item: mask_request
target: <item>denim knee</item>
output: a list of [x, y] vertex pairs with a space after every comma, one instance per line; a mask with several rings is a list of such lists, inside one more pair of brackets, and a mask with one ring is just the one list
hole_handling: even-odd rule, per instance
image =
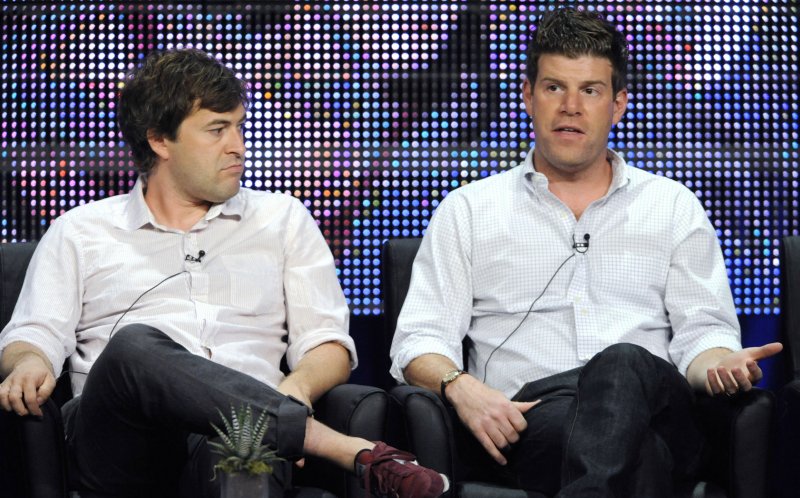
[[671, 397], [680, 393], [682, 397], [691, 392], [687, 382], [672, 364], [661, 358], [654, 355], [641, 346], [625, 343], [611, 345], [593, 357], [582, 370], [579, 386], [585, 387], [590, 384], [594, 389], [617, 389], [625, 390], [632, 389], [641, 392], [655, 411]]
[[610, 346], [595, 355], [584, 367], [581, 372], [580, 385], [585, 385], [588, 379], [605, 384], [612, 384], [618, 387], [632, 383], [649, 385], [648, 390], [657, 388], [663, 380], [662, 370], [657, 363], [662, 360], [640, 346], [628, 343], [619, 343]]
[[610, 346], [597, 354], [587, 363], [587, 368], [591, 364], [595, 363], [606, 364], [612, 364], [618, 367], [623, 365], [627, 365], [639, 369], [651, 365], [655, 357], [649, 351], [642, 347], [631, 343], [618, 343]]
[[103, 353], [107, 355], [114, 355], [129, 351], [132, 347], [141, 348], [145, 343], [150, 342], [156, 339], [165, 337], [165, 334], [152, 326], [135, 323], [124, 326], [117, 330], [110, 339]]
[[155, 351], [154, 341], [169, 339], [166, 335], [157, 329], [147, 325], [137, 324], [131, 324], [123, 327], [114, 333], [93, 367], [92, 370], [104, 370], [109, 373], [113, 370], [118, 370], [148, 359], [148, 355], [142, 355], [143, 351]]

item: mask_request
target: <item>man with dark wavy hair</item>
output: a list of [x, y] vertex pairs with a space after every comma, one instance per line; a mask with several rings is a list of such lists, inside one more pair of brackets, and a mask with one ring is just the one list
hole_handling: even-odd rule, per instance
[[[452, 406], [460, 445], [458, 454], [468, 465], [468, 475], [562, 497], [671, 497], [674, 489], [690, 480], [702, 460], [703, 440], [690, 415], [695, 391], [731, 395], [748, 390], [763, 376], [757, 362], [782, 350], [780, 343], [742, 349], [737, 319], [717, 236], [694, 193], [673, 181], [628, 166], [622, 156], [607, 148], [610, 129], [621, 120], [628, 103], [626, 84], [628, 53], [624, 35], [598, 14], [566, 7], [543, 15], [530, 41], [523, 98], [535, 132], [535, 147], [521, 165], [454, 191], [438, 206], [414, 262], [411, 283], [392, 344], [392, 375], [399, 381], [430, 388]], [[466, 343], [467, 374], [461, 357]]]
[[[219, 410], [248, 405], [270, 417], [265, 441], [289, 462], [313, 454], [361, 475], [377, 494], [407, 497], [438, 497], [448, 486], [442, 475], [414, 464], [414, 456], [386, 445], [338, 433], [311, 418], [313, 402], [333, 387], [346, 381], [358, 358], [348, 330], [349, 311], [336, 276], [333, 258], [314, 220], [297, 198], [239, 188], [245, 161], [244, 127], [246, 119], [247, 87], [227, 66], [198, 50], [175, 50], [151, 54], [130, 74], [120, 94], [118, 113], [121, 134], [130, 146], [140, 176], [131, 192], [73, 209], [56, 220], [40, 242], [30, 264], [18, 305], [0, 338], [0, 408], [23, 415], [42, 415], [40, 406], [51, 394], [67, 358], [75, 397], [63, 407], [71, 466], [83, 496], [152, 497], [215, 496], [217, 481], [213, 481], [206, 437], [214, 434], [211, 423], [221, 427]], [[290, 483], [287, 465], [278, 465], [271, 487], [277, 497]], [[285, 376], [279, 366], [284, 355], [291, 372]]]

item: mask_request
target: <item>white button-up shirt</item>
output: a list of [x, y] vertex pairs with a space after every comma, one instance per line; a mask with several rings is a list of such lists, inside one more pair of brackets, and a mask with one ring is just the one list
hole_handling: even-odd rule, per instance
[[110, 333], [129, 323], [143, 323], [159, 329], [193, 353], [248, 374], [274, 387], [284, 378], [279, 362], [285, 353], [290, 369], [311, 349], [326, 342], [339, 342], [349, 350], [352, 369], [358, 364], [354, 343], [348, 332], [349, 311], [335, 272], [334, 260], [314, 220], [302, 203], [288, 195], [242, 190], [227, 202], [213, 206], [188, 233], [158, 225], [143, 199], [141, 181], [128, 193], [75, 208], [57, 219], [42, 238], [29, 267], [19, 300], [10, 321], [0, 336], [0, 350], [15, 340], [34, 344], [46, 354], [58, 376], [68, 357], [74, 393], [80, 393], [90, 368], [108, 342]]
[[[414, 264], [410, 289], [398, 321], [391, 352], [393, 377], [403, 383], [403, 370], [414, 358], [427, 353], [443, 354], [462, 368], [462, 338], [469, 336], [474, 346], [468, 351], [468, 371], [511, 397], [527, 382], [583, 365], [594, 355], [613, 343], [634, 343], [675, 364], [683, 374], [699, 352], [716, 347], [741, 350], [739, 327], [718, 239], [699, 201], [690, 190], [671, 180], [626, 165], [622, 158], [609, 150], [614, 175], [607, 195], [589, 205], [579, 219], [548, 188], [548, 179], [533, 168], [531, 151], [524, 163], [508, 171], [454, 190], [443, 200], [432, 219]], [[589, 234], [588, 247], [576, 246]]]

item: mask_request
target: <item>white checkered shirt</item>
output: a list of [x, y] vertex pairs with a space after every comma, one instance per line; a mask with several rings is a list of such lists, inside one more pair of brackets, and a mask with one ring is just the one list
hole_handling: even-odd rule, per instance
[[[411, 360], [425, 353], [441, 353], [462, 368], [462, 339], [468, 334], [474, 345], [469, 352], [468, 369], [473, 375], [510, 396], [528, 382], [586, 364], [591, 357], [613, 343], [634, 343], [675, 364], [684, 375], [691, 361], [702, 351], [716, 347], [741, 349], [739, 327], [718, 240], [701, 204], [691, 191], [676, 182], [629, 166], [612, 151], [613, 180], [607, 195], [589, 205], [578, 221], [568, 207], [549, 191], [547, 178], [533, 169], [531, 151], [523, 163], [510, 170], [452, 191], [441, 203], [431, 221], [414, 265], [410, 290], [400, 316], [391, 351], [393, 377], [403, 383], [403, 370]], [[586, 233], [590, 235], [588, 248], [574, 248], [574, 242], [584, 242]]]

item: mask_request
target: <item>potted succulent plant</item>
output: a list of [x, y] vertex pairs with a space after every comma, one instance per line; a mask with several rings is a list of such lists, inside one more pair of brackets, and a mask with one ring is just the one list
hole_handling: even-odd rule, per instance
[[283, 459], [276, 455], [276, 451], [262, 442], [268, 427], [267, 413], [263, 411], [256, 420], [250, 404], [236, 410], [232, 405], [230, 419], [226, 418], [222, 412], [218, 410], [224, 427], [224, 431], [212, 423], [213, 428], [219, 436], [220, 442], [208, 441], [212, 451], [222, 457], [215, 466], [215, 474], [220, 471], [222, 498], [267, 498], [269, 494], [269, 476], [273, 471], [274, 462]]

